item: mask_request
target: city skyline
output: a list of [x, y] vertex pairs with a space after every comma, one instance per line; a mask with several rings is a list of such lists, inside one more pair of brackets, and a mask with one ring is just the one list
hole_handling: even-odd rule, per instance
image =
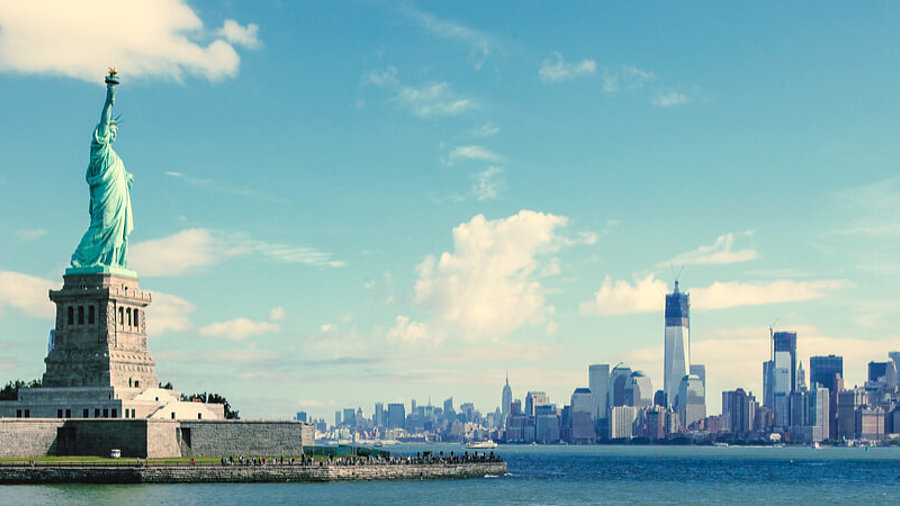
[[[350, 2], [340, 7], [275, 2], [246, 4], [168, 0], [132, 3], [117, 11], [98, 11], [95, 4], [8, 4], [0, 7], [0, 147], [0, 315], [0, 380], [40, 378], [54, 311], [47, 290], [55, 289], [83, 230], [88, 203], [84, 185], [87, 148], [107, 65], [118, 65], [122, 82], [116, 110], [124, 112], [116, 148], [135, 177], [130, 262], [153, 299], [147, 315], [149, 342], [160, 380], [187, 392], [214, 391], [224, 394], [245, 417], [288, 417], [301, 409], [322, 418], [344, 407], [453, 396], [493, 411], [507, 371], [516, 399], [533, 390], [565, 403], [576, 387], [589, 386], [588, 365], [623, 361], [663, 388], [665, 298], [677, 276], [691, 300], [690, 363], [705, 364], [707, 411], [718, 413], [720, 392], [742, 388], [763, 396], [760, 364], [770, 358], [769, 328], [797, 332], [796, 362], [807, 364], [811, 355], [842, 355], [847, 386], [864, 383], [867, 363], [900, 348], [897, 286], [900, 282], [900, 199], [895, 92], [898, 7], [891, 4], [787, 6], [773, 2], [745, 6], [646, 4], [531, 5]], [[95, 36], [98, 23], [113, 29], [117, 47]]]

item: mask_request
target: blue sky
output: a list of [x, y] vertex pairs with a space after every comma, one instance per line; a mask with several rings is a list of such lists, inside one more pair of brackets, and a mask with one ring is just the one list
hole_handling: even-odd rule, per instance
[[768, 326], [798, 331], [800, 355], [843, 353], [848, 383], [862, 383], [866, 363], [900, 347], [897, 286], [900, 278], [900, 179], [897, 174], [899, 6], [891, 2], [723, 5], [716, 2], [490, 2], [164, 2], [0, 3], [0, 244], [0, 379], [39, 377], [54, 312], [46, 291], [59, 285], [69, 258], [88, 224], [86, 168], [90, 135], [105, 97], [102, 80], [106, 65], [118, 65], [123, 79], [115, 109], [124, 116], [115, 148], [135, 177], [130, 263], [154, 297], [148, 324], [159, 377], [186, 391], [220, 391], [248, 417], [287, 417], [301, 408], [322, 417], [339, 408], [361, 406], [368, 416], [375, 401], [473, 401], [483, 412], [495, 409], [507, 369], [515, 396], [542, 389], [559, 405], [587, 381], [588, 364], [626, 362], [662, 386], [663, 297], [682, 265], [681, 287], [692, 294], [692, 361], [707, 364], [709, 412], [718, 413], [721, 390], [743, 386], [761, 395], [761, 363], [768, 355]]

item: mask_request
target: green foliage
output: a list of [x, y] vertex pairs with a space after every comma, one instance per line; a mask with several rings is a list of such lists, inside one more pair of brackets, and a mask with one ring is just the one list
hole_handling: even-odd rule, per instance
[[239, 411], [232, 409], [230, 404], [225, 397], [219, 394], [202, 392], [203, 393], [196, 393], [189, 395], [182, 394], [181, 399], [187, 402], [198, 400], [204, 403], [215, 403], [224, 404], [224, 413], [226, 419], [239, 419]]
[[31, 380], [29, 383], [22, 380], [9, 381], [0, 391], [0, 400], [16, 400], [18, 399], [17, 395], [20, 388], [40, 388], [42, 385], [42, 380], [38, 379]]

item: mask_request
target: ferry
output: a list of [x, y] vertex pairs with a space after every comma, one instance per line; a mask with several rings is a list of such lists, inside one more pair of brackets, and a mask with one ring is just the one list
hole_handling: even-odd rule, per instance
[[484, 441], [472, 441], [465, 445], [467, 449], [481, 450], [494, 449], [498, 446], [494, 441], [490, 440]]

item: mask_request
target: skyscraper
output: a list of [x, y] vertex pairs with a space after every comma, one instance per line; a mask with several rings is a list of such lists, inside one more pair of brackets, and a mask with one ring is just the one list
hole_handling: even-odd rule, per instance
[[525, 403], [525, 416], [535, 416], [535, 407], [549, 405], [549, 397], [544, 391], [529, 391], [526, 396]]
[[505, 421], [510, 414], [512, 399], [512, 393], [511, 388], [509, 384], [508, 377], [508, 372], [506, 378], [506, 383], [502, 391], [502, 400], [501, 404], [503, 420]]
[[653, 391], [650, 377], [641, 371], [634, 371], [631, 375], [631, 400], [626, 404], [640, 408], [645, 407], [650, 407], [653, 403]]
[[387, 413], [387, 428], [405, 428], [405, 406], [401, 403], [389, 403]]
[[665, 320], [664, 388], [667, 398], [667, 402], [670, 407], [674, 405], [675, 398], [678, 393], [681, 380], [684, 376], [688, 375], [690, 370], [690, 339], [689, 316], [689, 294], [683, 294], [679, 292], [678, 282], [676, 280], [673, 293], [666, 295]]
[[829, 390], [829, 407], [828, 420], [829, 438], [836, 440], [838, 433], [838, 394], [843, 388], [843, 356], [832, 355], [825, 356], [814, 356], [810, 357], [810, 387], [814, 390], [817, 384]]
[[589, 387], [592, 395], [593, 417], [596, 419], [606, 419], [607, 415], [609, 382], [610, 378], [609, 364], [594, 364], [589, 366]]
[[796, 361], [797, 339], [797, 332], [773, 332], [772, 337], [773, 342], [774, 382], [773, 394], [774, 398], [774, 422], [776, 427], [786, 427], [790, 425], [790, 395], [797, 387], [796, 377], [797, 365]]
[[684, 375], [679, 385], [678, 401], [676, 405], [676, 409], [685, 429], [688, 429], [692, 424], [701, 420], [706, 417], [705, 398], [705, 393], [702, 381], [699, 376], [693, 375]]
[[619, 406], [625, 406], [630, 404], [632, 395], [631, 390], [631, 377], [632, 369], [623, 363], [619, 363], [611, 372], [609, 382], [609, 407], [611, 413], [611, 408]]
[[382, 402], [376, 402], [375, 404], [373, 418], [373, 422], [376, 427], [383, 427], [386, 423], [385, 419], [384, 406]]

